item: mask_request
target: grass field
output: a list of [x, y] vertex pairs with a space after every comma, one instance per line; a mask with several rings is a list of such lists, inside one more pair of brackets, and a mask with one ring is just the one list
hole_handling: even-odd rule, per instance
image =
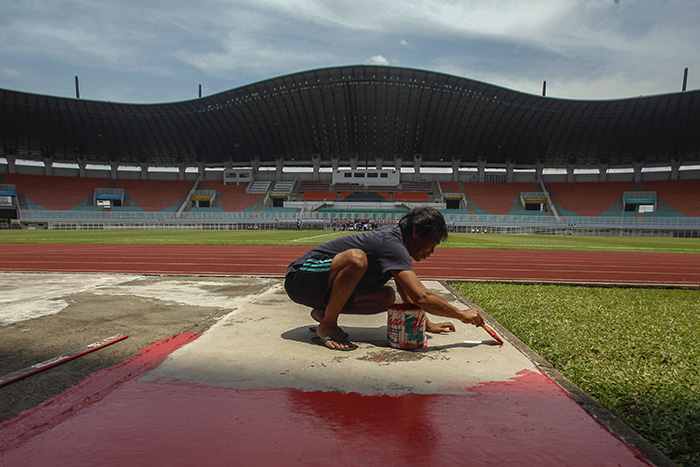
[[476, 303], [574, 383], [657, 447], [680, 466], [700, 466], [700, 344], [700, 295], [697, 290], [582, 287], [469, 282], [453, 284], [456, 289]]
[[[568, 378], [655, 445], [680, 466], [700, 466], [700, 338], [700, 293], [695, 290], [559, 286], [469, 282], [452, 284], [461, 292], [479, 305]], [[179, 231], [161, 230], [101, 231], [0, 230], [0, 243], [205, 244], [250, 244], [315, 245], [348, 233], [315, 231]], [[691, 253], [700, 253], [700, 240], [664, 238], [547, 236], [473, 234], [452, 234], [440, 247], [466, 248], [541, 249]]]
[[[331, 240], [339, 236], [352, 234], [344, 232], [251, 230], [237, 231], [193, 230], [0, 230], [0, 243], [85, 243], [108, 244], [192, 244], [315, 245]], [[695, 253], [700, 253], [700, 239], [640, 237], [614, 237], [527, 235], [471, 234], [453, 233], [438, 247], [461, 248], [477, 248], [567, 250]]]

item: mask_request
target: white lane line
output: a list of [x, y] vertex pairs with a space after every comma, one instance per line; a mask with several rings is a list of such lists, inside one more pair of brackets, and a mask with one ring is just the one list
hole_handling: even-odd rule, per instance
[[326, 233], [328, 234], [324, 234], [306, 237], [290, 240], [290, 242], [295, 242], [306, 241], [312, 239], [322, 238], [329, 237], [333, 237], [337, 235], [337, 233]]

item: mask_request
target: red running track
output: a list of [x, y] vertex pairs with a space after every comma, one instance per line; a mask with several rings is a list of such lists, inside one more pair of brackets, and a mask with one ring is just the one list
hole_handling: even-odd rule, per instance
[[199, 336], [188, 333], [150, 345], [134, 358], [86, 377], [63, 393], [0, 424], [0, 465], [33, 467], [39, 465], [201, 465], [205, 466], [258, 465], [310, 466], [315, 465], [423, 465], [442, 466], [465, 465], [522, 465], [587, 467], [593, 465], [644, 467], [651, 465], [638, 452], [615, 437], [585, 413], [555, 382], [540, 373], [525, 371], [508, 381], [486, 383], [469, 388], [471, 396], [440, 394], [366, 394], [299, 390], [288, 388], [237, 389], [206, 386], [193, 381], [159, 380], [148, 382], [138, 380], [170, 353]]
[[[700, 287], [700, 258], [693, 254], [661, 253], [603, 252], [524, 250], [466, 249], [439, 248], [429, 259], [415, 265], [417, 274], [422, 278], [471, 280], [640, 285], [677, 286]], [[192, 245], [95, 245], [73, 244], [0, 244], [0, 271], [95, 272], [182, 274], [283, 276], [287, 265], [311, 247], [305, 246]]]
[[[463, 388], [472, 395], [364, 394], [272, 388], [243, 390], [209, 387], [196, 382], [160, 379], [148, 382], [139, 379], [171, 352], [198, 336], [185, 334], [149, 346], [137, 357], [94, 374], [42, 404], [0, 424], [0, 464], [21, 466], [48, 465], [234, 465], [327, 465], [497, 465], [586, 466], [595, 465], [650, 466], [639, 453], [606, 430], [580, 408], [555, 382], [540, 372], [525, 371], [510, 380]], [[305, 247], [95, 245], [0, 245], [0, 271], [106, 272], [178, 274], [221, 274], [283, 276], [286, 265], [308, 248]], [[700, 282], [700, 273], [691, 255], [440, 249], [428, 260], [416, 267], [421, 277], [500, 280], [654, 283], [660, 284]]]

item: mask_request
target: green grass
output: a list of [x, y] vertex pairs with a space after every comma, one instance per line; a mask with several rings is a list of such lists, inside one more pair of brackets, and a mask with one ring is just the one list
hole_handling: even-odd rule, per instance
[[481, 307], [569, 379], [680, 465], [700, 466], [700, 346], [700, 294], [694, 290], [577, 287], [552, 285], [527, 285], [492, 283], [456, 283], [454, 287]]
[[[548, 285], [527, 285], [471, 282], [454, 284], [458, 290], [477, 303], [530, 347], [545, 358], [568, 378], [656, 446], [679, 465], [700, 466], [700, 372], [697, 367], [700, 357], [700, 294], [694, 290], [576, 287]], [[189, 244], [315, 245], [349, 233], [316, 231], [219, 231], [117, 230], [111, 231], [1, 230], [0, 243]], [[700, 239], [472, 234], [452, 234], [440, 247], [465, 248], [535, 249], [562, 249], [592, 251], [612, 251], [700, 253]]]
[[219, 230], [5, 230], [0, 232], [0, 243], [77, 243], [100, 244], [211, 244], [288, 245], [314, 245], [328, 241], [343, 234], [339, 232], [309, 231], [242, 230], [223, 231]]
[[[0, 230], [0, 243], [86, 243], [109, 244], [213, 244], [316, 245], [350, 233], [344, 232], [252, 230], [224, 231], [205, 230]], [[562, 250], [611, 251], [700, 253], [700, 240], [681, 238], [566, 236], [532, 235], [465, 234], [453, 233], [439, 247]]]
[[451, 234], [442, 246], [457, 248], [489, 248], [512, 249], [565, 250], [600, 251], [668, 252], [687, 253], [700, 253], [700, 239], [686, 238], [636, 237], [598, 236], [528, 235], [480, 234]]

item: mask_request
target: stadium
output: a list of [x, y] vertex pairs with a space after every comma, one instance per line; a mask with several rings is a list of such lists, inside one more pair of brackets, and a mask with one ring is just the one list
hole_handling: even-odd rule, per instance
[[[524, 93], [458, 76], [407, 68], [360, 65], [310, 70], [277, 77], [189, 101], [148, 104], [113, 103], [35, 94], [0, 88], [0, 228], [18, 230], [2, 232], [0, 331], [0, 463], [11, 465], [167, 464], [228, 465], [315, 465], [332, 461], [346, 465], [463, 465], [602, 465], [649, 466], [696, 465], [700, 458], [697, 377], [700, 268], [696, 259], [700, 222], [700, 90], [613, 100], [566, 100]], [[387, 345], [387, 315], [348, 316], [341, 324], [360, 348], [348, 357], [314, 344], [309, 309], [292, 302], [283, 290], [285, 267], [314, 245], [347, 233], [398, 221], [411, 207], [430, 206], [442, 212], [453, 235], [414, 269], [428, 289], [458, 307], [477, 307], [505, 343], [500, 345], [480, 328], [458, 322], [456, 332], [433, 335], [427, 348], [407, 352]], [[333, 451], [333, 457], [312, 457], [318, 448]]]
[[616, 100], [568, 100], [532, 95], [465, 78], [415, 69], [378, 66], [351, 66], [311, 70], [282, 76], [190, 101], [140, 105], [62, 98], [0, 89], [0, 207], [3, 227], [65, 229], [346, 229], [397, 221], [410, 207], [428, 205], [440, 209], [455, 232], [531, 233], [546, 234], [699, 237], [700, 225], [700, 90]]

